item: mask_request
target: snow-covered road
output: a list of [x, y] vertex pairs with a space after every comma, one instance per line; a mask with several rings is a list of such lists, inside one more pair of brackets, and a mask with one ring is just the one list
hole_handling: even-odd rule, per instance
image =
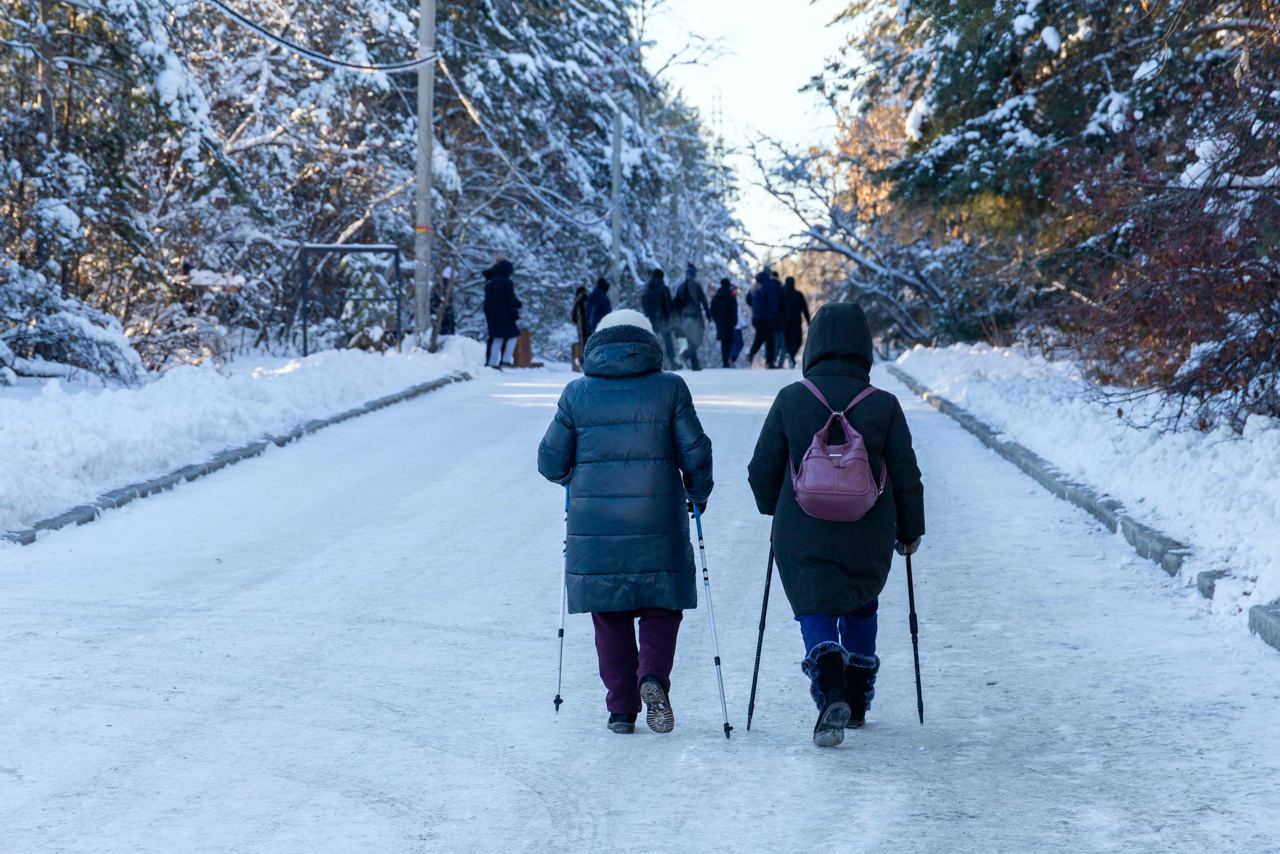
[[1280, 851], [1280, 655], [1241, 633], [1221, 631], [1186, 593], [1071, 506], [1056, 500], [881, 373], [877, 381], [903, 397], [926, 476], [929, 532], [916, 564], [928, 725], [917, 725], [903, 576], [897, 567], [881, 604], [881, 681], [870, 724], [835, 751], [810, 746], [813, 711], [798, 664], [802, 651], [785, 599], [775, 584], [754, 731], [744, 724], [769, 525], [753, 510], [744, 469], [772, 395], [792, 374], [713, 371], [689, 377], [715, 448], [718, 486], [705, 521], [734, 738], [722, 739], [705, 612], [687, 615], [672, 683], [678, 727], [671, 736], [609, 734], [587, 617], [569, 619], [563, 711], [552, 716], [561, 534], [560, 493], [535, 473], [535, 450], [567, 375], [540, 373], [494, 375], [327, 430], [311, 439], [23, 548], [0, 548], [0, 852], [470, 851]]

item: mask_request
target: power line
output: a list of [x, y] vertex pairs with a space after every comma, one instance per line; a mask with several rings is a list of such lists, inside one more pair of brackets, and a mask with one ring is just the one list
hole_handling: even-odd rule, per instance
[[304, 58], [333, 69], [369, 73], [406, 73], [415, 72], [425, 65], [436, 61], [470, 117], [495, 152], [519, 182], [546, 208], [561, 219], [584, 229], [593, 229], [603, 224], [611, 214], [611, 210], [590, 221], [580, 219], [559, 205], [574, 205], [571, 200], [533, 183], [509, 157], [496, 140], [468, 97], [464, 94], [441, 55], [438, 51], [416, 59], [396, 63], [365, 65], [335, 58], [290, 41], [267, 30], [220, 0], [204, 0], [205, 3], [217, 9], [236, 23], [267, 41]]
[[551, 212], [568, 222], [585, 229], [593, 229], [603, 224], [611, 216], [611, 210], [592, 221], [581, 220], [568, 211], [561, 209], [555, 200], [566, 205], [573, 205], [572, 201], [554, 192], [535, 185], [509, 157], [496, 140], [468, 97], [464, 94], [443, 58], [439, 56], [438, 60], [441, 70], [469, 116], [495, 152], [522, 185]]
[[278, 36], [265, 29], [220, 0], [203, 0], [209, 5], [215, 8], [244, 28], [249, 30], [267, 41], [314, 62], [336, 70], [354, 71], [364, 73], [404, 73], [415, 72], [421, 67], [439, 59], [439, 53], [395, 63], [367, 65], [351, 62], [326, 55]]

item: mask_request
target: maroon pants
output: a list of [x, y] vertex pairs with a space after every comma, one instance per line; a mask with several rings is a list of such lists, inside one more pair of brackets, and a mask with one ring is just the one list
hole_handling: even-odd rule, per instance
[[[673, 665], [678, 631], [682, 616], [682, 611], [659, 609], [640, 609], [626, 612], [596, 612], [592, 614], [600, 675], [607, 690], [606, 705], [610, 714], [637, 714], [641, 709], [639, 681], [648, 676], [656, 677], [666, 690], [670, 691], [670, 675]], [[639, 646], [638, 650], [635, 622], [639, 620]]]

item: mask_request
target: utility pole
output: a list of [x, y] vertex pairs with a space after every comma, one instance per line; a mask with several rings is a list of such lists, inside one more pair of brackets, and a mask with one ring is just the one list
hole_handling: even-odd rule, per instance
[[[678, 275], [680, 236], [679, 219], [679, 174], [671, 184], [671, 193], [669, 203], [669, 228], [668, 269], [673, 277]], [[672, 281], [677, 281], [674, 277]]]
[[621, 108], [615, 114], [613, 133], [612, 158], [611, 221], [612, 239], [612, 283], [618, 294], [622, 293], [621, 232], [622, 146], [623, 123]]
[[[433, 262], [433, 171], [432, 166], [433, 150], [435, 61], [419, 66], [417, 99], [418, 119], [418, 137], [415, 192], [416, 199], [415, 248], [415, 329], [419, 347], [427, 346], [429, 339], [431, 294], [434, 277]], [[436, 0], [420, 0], [419, 55], [424, 58], [435, 53]]]

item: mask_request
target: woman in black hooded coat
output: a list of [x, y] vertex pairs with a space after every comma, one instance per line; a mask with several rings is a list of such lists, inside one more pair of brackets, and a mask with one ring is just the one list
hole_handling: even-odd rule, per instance
[[520, 334], [518, 323], [520, 309], [522, 305], [516, 295], [512, 278], [514, 267], [510, 260], [502, 259], [486, 275], [484, 311], [488, 327], [488, 335], [491, 343], [487, 355], [487, 365], [494, 367], [500, 367], [511, 363], [516, 341]]
[[[800, 382], [780, 391], [761, 431], [748, 474], [760, 513], [774, 516], [774, 548], [779, 574], [805, 640], [804, 672], [812, 679], [811, 691], [820, 711], [814, 742], [825, 745], [841, 743], [844, 725], [860, 726], [872, 698], [879, 661], [875, 654], [877, 600], [888, 577], [895, 544], [900, 553], [913, 553], [925, 531], [922, 481], [906, 420], [898, 400], [890, 393], [877, 390], [847, 414], [851, 426], [863, 436], [873, 472], [887, 471], [887, 484], [877, 503], [857, 522], [828, 522], [809, 516], [797, 503], [791, 477], [813, 440], [827, 422], [831, 411]], [[851, 302], [826, 305], [814, 316], [804, 354], [803, 372], [836, 410], [842, 410], [869, 386], [873, 352], [870, 329], [862, 309]]]

